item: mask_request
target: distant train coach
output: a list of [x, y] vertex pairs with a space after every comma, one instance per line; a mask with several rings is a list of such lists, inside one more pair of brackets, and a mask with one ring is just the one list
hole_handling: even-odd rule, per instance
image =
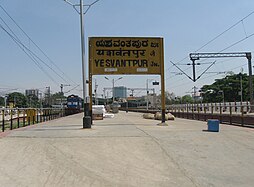
[[80, 113], [83, 106], [82, 104], [83, 102], [82, 103], [82, 98], [78, 97], [80, 96], [75, 95], [71, 94], [73, 95], [69, 95], [67, 98], [67, 108], [65, 109], [65, 113], [66, 115], [70, 115], [78, 113]]

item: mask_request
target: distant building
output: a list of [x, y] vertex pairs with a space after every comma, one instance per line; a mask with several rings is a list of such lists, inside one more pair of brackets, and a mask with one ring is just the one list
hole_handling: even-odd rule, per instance
[[158, 101], [158, 95], [157, 97], [156, 93], [151, 93], [153, 94], [149, 93], [148, 95], [142, 96], [142, 99], [145, 100], [146, 103], [148, 99], [148, 101], [149, 107], [156, 108], [157, 108], [157, 104], [161, 101]]
[[30, 90], [25, 90], [25, 95], [28, 96], [34, 96], [39, 97], [39, 90], [37, 89], [28, 89]]
[[123, 86], [118, 86], [120, 87], [114, 87], [113, 92], [114, 97], [117, 98], [127, 98], [127, 88]]
[[151, 94], [148, 94], [148, 95], [147, 99], [148, 97], [149, 106], [155, 108], [157, 107], [157, 103], [156, 99], [157, 97], [155, 93]]

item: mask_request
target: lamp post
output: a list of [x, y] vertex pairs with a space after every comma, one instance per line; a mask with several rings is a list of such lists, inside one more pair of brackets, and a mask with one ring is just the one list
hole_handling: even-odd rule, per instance
[[222, 93], [223, 100], [223, 104], [225, 101], [224, 98], [225, 100], [224, 95], [224, 91], [222, 90], [220, 90], [219, 93]]
[[149, 103], [148, 99], [149, 93], [148, 86], [149, 80], [150, 80], [152, 79], [147, 79], [146, 82], [147, 98], [146, 99], [147, 103], [146, 101], [146, 109], [148, 112], [149, 105], [148, 107]]
[[[115, 99], [115, 95], [114, 91], [115, 83], [116, 82], [124, 77], [120, 77], [116, 79], [112, 79], [112, 99], [114, 103]], [[104, 78], [108, 80], [110, 79], [106, 77], [105, 77]]]
[[94, 95], [95, 97], [95, 105], [98, 105], [98, 100], [97, 93], [98, 83], [97, 85], [97, 81], [94, 77], [95, 83]]
[[[149, 87], [148, 84], [149, 86], [149, 81], [156, 81], [152, 83], [154, 84], [152, 85], [159, 85], [159, 81], [158, 83], [155, 79], [147, 79], [146, 82], [147, 97], [146, 102], [146, 110], [148, 110], [149, 106], [149, 98], [148, 100], [149, 94]], [[154, 101], [154, 96], [155, 92], [153, 88], [153, 99]]]

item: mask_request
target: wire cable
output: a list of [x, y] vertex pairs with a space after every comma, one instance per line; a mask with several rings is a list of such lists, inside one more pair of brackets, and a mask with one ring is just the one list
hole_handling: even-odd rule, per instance
[[[225, 72], [227, 72], [237, 69], [241, 67], [243, 67], [247, 64], [242, 64], [242, 65], [232, 68], [227, 71]], [[184, 84], [177, 85], [173, 87], [170, 88], [173, 89], [181, 86], [188, 85], [190, 84], [188, 83], [182, 83]], [[202, 80], [209, 78], [214, 77], [220, 74], [215, 74], [217, 75], [210, 75], [206, 77], [205, 76]]]
[[38, 66], [40, 70], [44, 72], [57, 86], [59, 84], [53, 79], [54, 78], [50, 76], [38, 62], [35, 58], [35, 57], [30, 54], [27, 52], [26, 51], [23, 45], [12, 35], [0, 24], [0, 28], [7, 33], [8, 36], [15, 42], [28, 57]]
[[[7, 22], [4, 22], [12, 33], [14, 34], [12, 36], [9, 32], [9, 36], [11, 36], [11, 38], [15, 38], [15, 41], [19, 43], [23, 48], [24, 51], [24, 49], [27, 50], [34, 58], [34, 59], [36, 58], [40, 61], [46, 66], [50, 69], [63, 80], [66, 81], [62, 76], [58, 74], [55, 70], [46, 63], [33, 52], [27, 47], [26, 47], [24, 43], [23, 44], [17, 36], [12, 30], [6, 23]], [[8, 32], [7, 30], [4, 31]], [[2, 20], [2, 19], [0, 16], [1, 20]], [[1, 24], [2, 28], [3, 28], [3, 27]], [[38, 61], [37, 62], [38, 64]]]
[[[77, 85], [77, 83], [76, 83], [66, 74], [59, 68], [47, 54], [34, 42], [31, 38], [19, 25], [6, 10], [3, 6], [0, 5], [1, 8], [5, 13], [13, 22], [22, 32], [29, 40], [30, 41], [34, 44], [41, 53], [47, 58], [49, 62], [55, 66], [61, 73], [73, 83]], [[66, 83], [67, 81], [61, 76], [60, 75], [61, 79], [63, 79]], [[8, 27], [10, 31], [14, 34], [14, 32]], [[1, 19], [5, 24], [7, 26], [6, 22], [4, 22], [2, 18]], [[16, 34], [15, 36], [17, 37]], [[19, 41], [21, 42], [20, 39]]]
[[[236, 22], [236, 23], [232, 25], [228, 28], [219, 34], [214, 37], [214, 38], [210, 40], [206, 43], [196, 50], [194, 51], [196, 52], [200, 51], [202, 49], [213, 42], [220, 37], [230, 30], [232, 29], [240, 23], [244, 22], [242, 21], [244, 20], [251, 16], [253, 13], [254, 15], [254, 11], [252, 11], [252, 12], [248, 14], [248, 15], [244, 17], [240, 20]], [[177, 62], [175, 64], [177, 65], [187, 59], [188, 59], [188, 56], [185, 57]], [[224, 50], [228, 49], [229, 48], [230, 48], [230, 47], [226, 48]], [[232, 47], [234, 45], [230, 46]]]

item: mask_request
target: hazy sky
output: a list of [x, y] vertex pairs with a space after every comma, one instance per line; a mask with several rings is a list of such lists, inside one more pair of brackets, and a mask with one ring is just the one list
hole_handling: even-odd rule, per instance
[[[199, 75], [215, 60], [217, 61], [195, 84], [184, 75], [179, 75], [179, 70], [173, 66], [170, 61], [178, 64], [188, 75], [192, 77], [192, 68], [185, 64], [190, 63], [188, 56], [190, 52], [218, 52], [241, 40], [245, 40], [222, 52], [254, 51], [254, 12], [254, 0], [216, 0], [210, 1], [204, 0], [110, 0], [101, 0], [94, 4], [85, 16], [85, 43], [90, 36], [158, 36], [164, 38], [164, 50], [166, 90], [180, 96], [191, 93], [193, 85], [199, 88], [206, 84], [211, 84], [216, 78], [221, 78], [226, 75], [215, 73], [231, 71], [238, 73], [242, 67], [247, 74], [247, 60], [239, 58], [202, 60], [197, 68], [197, 75]], [[26, 89], [37, 88], [43, 91], [50, 85], [52, 92], [60, 92], [60, 84], [70, 84], [70, 87], [64, 87], [65, 92], [79, 84], [78, 88], [65, 94], [75, 93], [82, 96], [82, 82], [80, 36], [80, 22], [78, 13], [70, 6], [62, 0], [1, 0], [0, 4], [52, 61], [48, 60], [18, 28], [0, 7], [0, 61], [1, 65], [0, 78], [0, 95], [7, 90], [15, 89], [22, 92]], [[116, 82], [115, 86], [125, 86], [129, 88], [145, 88], [147, 78], [160, 80], [160, 76], [141, 76], [131, 75]], [[33, 62], [2, 28], [12, 35], [16, 35], [24, 45], [41, 59]], [[112, 82], [101, 76], [95, 76], [100, 94], [104, 87], [112, 87]], [[200, 50], [198, 49], [239, 21], [240, 23]], [[150, 84], [149, 87], [154, 88], [159, 92], [160, 88]], [[92, 0], [84, 0], [84, 4], [91, 4]], [[135, 95], [145, 95], [145, 92], [135, 92]], [[69, 0], [75, 4], [79, 4], [79, 0]], [[122, 77], [118, 76], [106, 76], [110, 79]], [[86, 44], [86, 59], [88, 53]]]

